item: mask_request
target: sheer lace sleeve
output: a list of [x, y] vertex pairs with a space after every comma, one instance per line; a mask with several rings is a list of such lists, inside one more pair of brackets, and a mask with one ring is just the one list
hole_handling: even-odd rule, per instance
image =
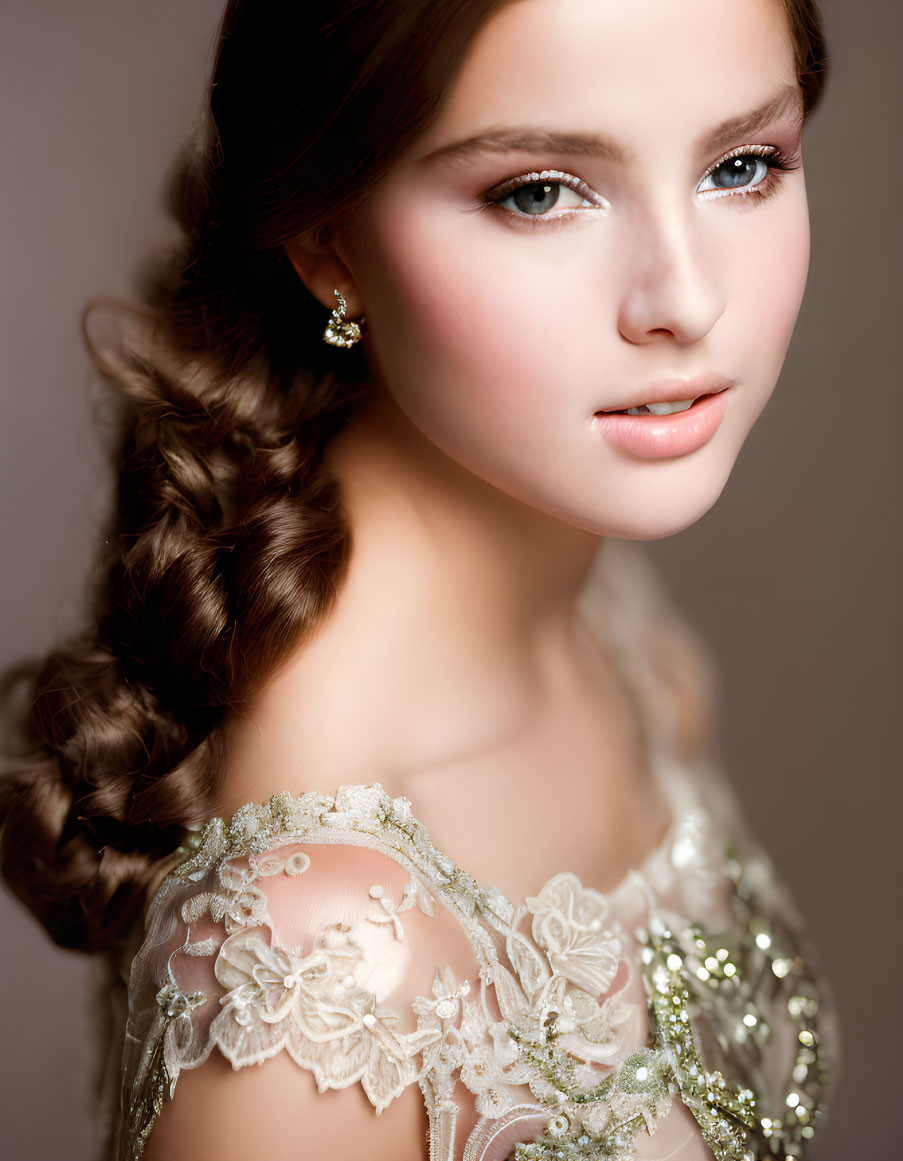
[[360, 842], [325, 841], [294, 841], [216, 858], [189, 860], [166, 879], [149, 912], [146, 939], [133, 963], [124, 1061], [123, 1108], [126, 1115], [116, 1157], [124, 1161], [139, 1157], [165, 1101], [175, 1099], [180, 1073], [200, 1066], [216, 1051], [237, 1070], [284, 1053], [313, 1076], [320, 1092], [359, 1084], [377, 1114], [418, 1078], [423, 1051], [441, 1037], [442, 1014], [470, 990], [477, 969], [466, 937], [419, 877], [388, 854]]

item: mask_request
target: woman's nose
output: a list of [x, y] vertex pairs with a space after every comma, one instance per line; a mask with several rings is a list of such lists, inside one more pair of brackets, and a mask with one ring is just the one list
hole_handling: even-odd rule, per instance
[[626, 283], [619, 310], [618, 328], [623, 338], [634, 344], [646, 344], [670, 337], [681, 345], [689, 345], [703, 338], [712, 328], [724, 311], [726, 302], [714, 262], [707, 254], [691, 220], [687, 219], [653, 222], [647, 218], [639, 225], [633, 239]]

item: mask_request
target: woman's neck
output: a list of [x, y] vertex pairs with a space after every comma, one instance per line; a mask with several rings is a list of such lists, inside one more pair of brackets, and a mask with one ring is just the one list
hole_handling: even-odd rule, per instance
[[422, 435], [384, 392], [331, 442], [325, 462], [338, 478], [353, 534], [346, 601], [359, 594], [372, 614], [374, 603], [370, 584], [380, 584], [378, 607], [396, 608], [400, 628], [409, 627], [414, 646], [426, 626], [491, 653], [500, 649], [510, 656], [529, 654], [552, 626], [569, 624], [575, 599], [599, 545], [599, 536], [518, 501], [455, 462]]
[[407, 776], [454, 762], [515, 736], [548, 701], [595, 680], [598, 661], [576, 612], [575, 601], [600, 542], [599, 537], [518, 502], [451, 460], [420, 433], [386, 396], [378, 396], [328, 446], [325, 466], [336, 475], [351, 529], [350, 558], [334, 605], [310, 638], [299, 647], [262, 690], [251, 707], [252, 729], [238, 722], [238, 761], [246, 772], [263, 764], [317, 772], [317, 789], [328, 791], [322, 776], [342, 782], [381, 780], [389, 791], [403, 793]]

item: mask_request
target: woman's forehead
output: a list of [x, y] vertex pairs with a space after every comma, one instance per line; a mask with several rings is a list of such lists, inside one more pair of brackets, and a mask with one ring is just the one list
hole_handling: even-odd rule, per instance
[[[520, 126], [610, 135], [611, 143], [630, 148], [630, 140], [650, 127], [698, 137], [733, 118], [740, 119], [797, 88], [794, 49], [781, 0], [586, 0], [513, 0], [498, 9], [475, 36], [436, 119], [419, 144], [424, 155], [459, 138]], [[792, 95], [782, 111], [795, 104]]]

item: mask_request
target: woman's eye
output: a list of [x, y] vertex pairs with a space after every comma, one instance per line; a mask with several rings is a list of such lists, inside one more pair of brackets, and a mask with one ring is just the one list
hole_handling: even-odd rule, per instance
[[508, 207], [528, 215], [541, 215], [556, 207], [561, 208], [571, 208], [585, 206], [590, 204], [573, 190], [557, 182], [533, 183], [522, 186], [497, 204], [511, 203]]
[[699, 192], [721, 191], [728, 192], [735, 189], [753, 189], [762, 185], [768, 178], [774, 163], [769, 164], [770, 156], [751, 153], [745, 153], [733, 156], [719, 163], [708, 173], [698, 187]]
[[607, 204], [579, 179], [556, 171], [544, 171], [540, 173], [528, 174], [493, 189], [482, 195], [485, 204], [504, 209], [518, 217], [535, 218], [560, 215], [549, 215], [552, 210], [566, 211], [570, 210], [600, 208]]

